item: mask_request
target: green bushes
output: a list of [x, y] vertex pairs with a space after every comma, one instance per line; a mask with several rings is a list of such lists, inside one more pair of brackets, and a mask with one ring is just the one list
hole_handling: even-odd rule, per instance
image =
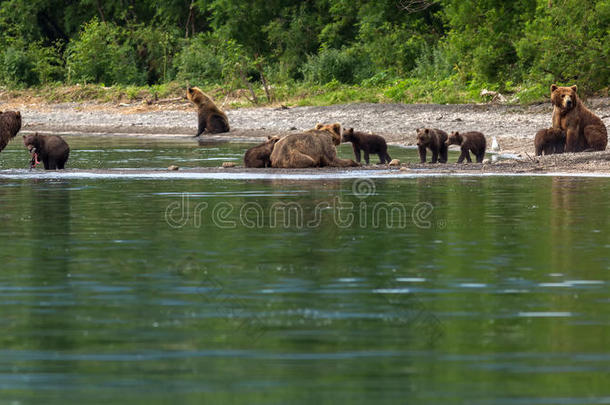
[[306, 82], [320, 84], [325, 84], [334, 81], [346, 84], [350, 84], [359, 83], [373, 76], [374, 72], [371, 61], [366, 53], [358, 51], [354, 49], [325, 49], [316, 55], [309, 55], [301, 70]]
[[137, 67], [136, 52], [132, 40], [122, 28], [110, 23], [100, 22], [96, 19], [85, 24], [77, 39], [70, 43], [67, 50], [66, 66], [68, 73], [68, 81], [73, 82], [115, 84], [130, 84], [141, 85], [145, 83], [145, 74]]
[[[330, 91], [326, 84], [383, 89], [384, 96], [396, 101], [431, 100], [442, 102], [476, 99], [475, 89], [486, 88], [518, 95], [520, 100], [537, 100], [551, 83], [578, 84], [583, 94], [608, 90], [610, 75], [610, 0], [525, 0], [521, 1], [487, 0], [440, 0], [417, 12], [406, 12], [396, 0], [322, 0], [300, 1], [226, 0], [179, 2], [140, 1], [125, 9], [122, 1], [97, 2], [94, 8], [89, 0], [76, 0], [59, 8], [57, 0], [11, 0], [0, 2], [0, 84], [11, 87], [24, 87], [52, 83], [91, 83], [126, 86], [158, 85], [173, 82], [222, 87], [226, 91], [246, 87], [254, 100], [260, 92], [264, 75], [277, 90], [282, 86], [316, 85], [320, 92]], [[439, 86], [448, 86], [445, 97]], [[340, 98], [352, 94], [345, 90]]]

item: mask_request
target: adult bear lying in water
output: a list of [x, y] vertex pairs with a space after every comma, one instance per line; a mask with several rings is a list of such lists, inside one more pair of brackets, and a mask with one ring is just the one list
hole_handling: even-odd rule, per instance
[[270, 158], [272, 167], [277, 168], [300, 168], [323, 167], [327, 166], [334, 167], [355, 167], [360, 165], [352, 160], [348, 159], [341, 159], [337, 158], [336, 145], [341, 144], [342, 130], [340, 123], [328, 125], [318, 124], [315, 129], [301, 133], [289, 135], [279, 140], [275, 145]]

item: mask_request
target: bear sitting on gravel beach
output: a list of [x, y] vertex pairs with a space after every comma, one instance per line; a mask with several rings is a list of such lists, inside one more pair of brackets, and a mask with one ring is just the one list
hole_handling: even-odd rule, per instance
[[24, 145], [25, 145], [32, 156], [32, 162], [34, 167], [41, 160], [43, 161], [45, 170], [59, 170], [64, 169], [66, 161], [68, 160], [70, 149], [67, 143], [59, 136], [44, 136], [36, 133], [32, 135], [23, 136]]
[[565, 149], [566, 139], [565, 131], [553, 128], [539, 130], [536, 134], [534, 141], [536, 155], [540, 157], [543, 153], [546, 155], [563, 153]]
[[341, 159], [337, 158], [336, 151], [336, 145], [340, 144], [341, 140], [342, 129], [340, 124], [336, 123], [331, 125], [326, 125], [318, 124], [315, 129], [307, 131], [303, 133], [291, 134], [280, 139], [275, 145], [271, 154], [271, 166], [275, 168], [305, 168], [331, 166], [334, 167], [342, 167], [359, 166], [359, 164], [351, 160]]
[[278, 136], [268, 136], [268, 140], [261, 144], [253, 147], [247, 150], [244, 156], [244, 161], [245, 167], [252, 168], [262, 168], [271, 167], [271, 162], [270, 157], [272, 152], [275, 145], [280, 139]]
[[16, 134], [20, 131], [22, 123], [21, 115], [19, 111], [8, 111], [4, 112], [0, 112], [0, 151], [2, 151], [7, 145], [10, 140], [16, 136]]
[[196, 137], [200, 136], [205, 130], [209, 133], [218, 133], [229, 132], [230, 129], [228, 119], [225, 113], [219, 109], [211, 99], [197, 87], [189, 87], [187, 90], [187, 98], [198, 107], [198, 130], [195, 136]]
[[581, 101], [577, 94], [577, 86], [565, 87], [560, 87], [554, 84], [551, 87], [551, 102], [553, 105], [553, 111], [552, 120], [553, 128], [565, 131], [566, 135], [566, 142], [565, 151], [570, 152], [593, 151], [602, 151], [606, 149], [607, 143], [607, 130], [602, 120], [590, 111]]
[[380, 160], [380, 164], [388, 163], [392, 160], [387, 151], [387, 145], [386, 141], [382, 136], [360, 132], [354, 132], [353, 127], [343, 133], [342, 142], [351, 142], [357, 163], [361, 161], [361, 149], [364, 153], [364, 157], [366, 164], [369, 164], [369, 154], [378, 154]]
[[462, 163], [465, 158], [470, 164], [472, 161], [469, 152], [470, 150], [475, 155], [477, 163], [482, 163], [486, 149], [486, 140], [484, 136], [481, 132], [474, 131], [462, 133], [456, 131], [451, 134], [446, 141], [446, 145], [460, 145], [461, 149], [461, 154], [456, 163]]
[[448, 159], [448, 147], [446, 143], [448, 136], [446, 132], [438, 129], [420, 128], [416, 130], [417, 134], [417, 144], [421, 163], [426, 163], [426, 153], [427, 149], [430, 149], [432, 153], [432, 158], [431, 163], [437, 163], [437, 159], [441, 163], [446, 163]]

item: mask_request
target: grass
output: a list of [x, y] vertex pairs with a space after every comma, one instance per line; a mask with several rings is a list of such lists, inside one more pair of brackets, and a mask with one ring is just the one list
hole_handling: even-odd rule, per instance
[[[479, 95], [482, 89], [496, 90], [498, 85], [471, 83], [463, 83], [456, 76], [437, 81], [410, 78], [383, 82], [372, 81], [361, 85], [347, 85], [335, 81], [322, 85], [313, 85], [301, 82], [294, 82], [272, 86], [273, 100], [269, 102], [262, 86], [253, 87], [259, 103], [253, 103], [250, 91], [243, 89], [228, 91], [222, 86], [201, 86], [219, 104], [235, 108], [258, 106], [326, 106], [336, 104], [361, 103], [425, 103], [446, 104], [477, 103], [488, 102]], [[184, 96], [185, 84], [176, 82], [151, 86], [105, 86], [101, 84], [69, 85], [54, 84], [25, 89], [0, 89], [0, 99], [23, 98], [35, 99], [50, 103], [74, 102], [129, 103], [180, 97]], [[515, 85], [508, 83], [503, 86], [505, 90], [504, 94], [510, 104], [530, 104], [548, 100], [548, 88], [547, 84]]]

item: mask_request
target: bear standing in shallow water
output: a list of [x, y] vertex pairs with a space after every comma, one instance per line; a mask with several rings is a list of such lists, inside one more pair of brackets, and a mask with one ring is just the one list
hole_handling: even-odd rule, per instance
[[430, 149], [432, 153], [432, 158], [431, 163], [437, 163], [437, 159], [441, 163], [446, 163], [448, 159], [448, 147], [446, 143], [448, 136], [446, 132], [438, 129], [420, 128], [416, 130], [417, 134], [417, 144], [421, 163], [426, 163], [426, 150]]
[[10, 140], [16, 136], [16, 134], [20, 131], [22, 123], [21, 115], [19, 111], [8, 111], [4, 112], [0, 112], [0, 151], [2, 151], [7, 145]]
[[342, 142], [351, 142], [357, 163], [361, 161], [361, 149], [364, 153], [364, 157], [366, 164], [369, 164], [369, 154], [378, 154], [380, 160], [380, 164], [390, 163], [391, 158], [387, 151], [387, 144], [384, 138], [378, 135], [368, 134], [360, 132], [354, 132], [354, 128], [351, 128], [345, 132], [342, 137]]
[[67, 143], [60, 136], [44, 136], [36, 133], [32, 135], [23, 136], [24, 144], [32, 156], [32, 166], [35, 166], [41, 160], [43, 161], [45, 170], [59, 170], [64, 169], [66, 161], [68, 160], [70, 149]]
[[268, 141], [261, 144], [253, 147], [247, 150], [244, 156], [244, 161], [245, 167], [252, 168], [262, 168], [271, 167], [271, 162], [270, 157], [272, 152], [275, 145], [280, 139], [278, 136], [268, 136]]
[[470, 164], [472, 161], [469, 152], [470, 150], [475, 155], [477, 164], [483, 161], [486, 149], [486, 140], [483, 134], [480, 132], [475, 131], [467, 132], [461, 134], [456, 131], [451, 134], [446, 142], [447, 146], [454, 145], [460, 145], [461, 149], [461, 154], [456, 163], [462, 163], [465, 158]]
[[566, 142], [565, 151], [570, 152], [593, 151], [602, 151], [606, 149], [607, 143], [607, 130], [602, 120], [590, 111], [581, 101], [577, 94], [577, 86], [565, 87], [560, 87], [554, 84], [551, 87], [551, 102], [554, 108], [552, 119], [553, 128], [565, 131], [566, 135]]
[[187, 98], [198, 107], [198, 130], [195, 136], [196, 137], [200, 136], [205, 130], [209, 133], [218, 133], [229, 132], [230, 129], [228, 119], [225, 113], [219, 109], [211, 99], [197, 87], [189, 87], [187, 90]]

